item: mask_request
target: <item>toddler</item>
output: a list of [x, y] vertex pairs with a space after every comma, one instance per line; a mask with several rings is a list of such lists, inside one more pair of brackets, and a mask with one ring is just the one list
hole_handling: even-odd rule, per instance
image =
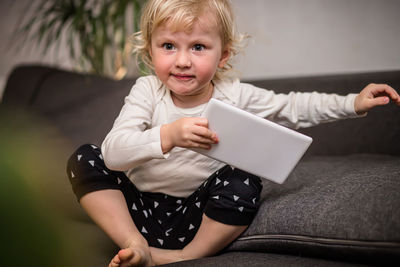
[[239, 50], [242, 36], [236, 32], [231, 6], [228, 0], [149, 0], [142, 13], [141, 31], [136, 34], [135, 51], [155, 74], [139, 78], [131, 90], [119, 115], [100, 148], [93, 145], [82, 145], [71, 157], [68, 162], [67, 172], [75, 194], [84, 209], [94, 221], [121, 249], [108, 266], [150, 266], [214, 255], [236, 239], [252, 221], [258, 209], [262, 184], [260, 178], [192, 151], [188, 148], [210, 149], [212, 145], [218, 143], [218, 136], [208, 129], [208, 121], [200, 117], [209, 99], [215, 98], [291, 128], [308, 127], [319, 123], [363, 115], [374, 106], [387, 104], [391, 99], [400, 106], [400, 96], [388, 85], [370, 84], [357, 95], [338, 96], [333, 94], [301, 93], [277, 94], [227, 77], [227, 72], [231, 69], [230, 60]]

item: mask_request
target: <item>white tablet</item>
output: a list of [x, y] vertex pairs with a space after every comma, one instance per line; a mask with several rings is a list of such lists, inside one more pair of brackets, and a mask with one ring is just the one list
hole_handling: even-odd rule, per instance
[[212, 146], [211, 150], [197, 149], [192, 149], [197, 152], [253, 174], [270, 180], [280, 184], [284, 182], [293, 169], [304, 154], [312, 142], [312, 138], [280, 125], [267, 120], [233, 106], [212, 98], [209, 102], [202, 116], [208, 119], [209, 123], [209, 128], [217, 134], [219, 138], [219, 143]]

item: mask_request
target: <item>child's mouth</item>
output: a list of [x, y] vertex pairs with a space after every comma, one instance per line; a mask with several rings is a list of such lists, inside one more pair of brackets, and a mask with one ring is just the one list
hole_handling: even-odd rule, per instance
[[195, 77], [194, 75], [180, 74], [172, 74], [172, 76], [179, 80], [185, 81], [193, 79]]

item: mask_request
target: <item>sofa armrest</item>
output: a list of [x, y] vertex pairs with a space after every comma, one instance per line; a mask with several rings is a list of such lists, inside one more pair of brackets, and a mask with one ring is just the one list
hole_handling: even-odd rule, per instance
[[15, 67], [11, 73], [8, 78], [2, 99], [2, 103], [9, 106], [18, 107], [29, 107], [33, 103], [35, 98], [39, 92], [42, 85], [48, 76], [57, 71], [55, 68], [37, 65], [23, 65]]

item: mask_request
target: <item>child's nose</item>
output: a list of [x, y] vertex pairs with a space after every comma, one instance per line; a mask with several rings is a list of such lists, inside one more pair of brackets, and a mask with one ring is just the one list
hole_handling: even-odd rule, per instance
[[181, 52], [178, 52], [176, 63], [176, 66], [180, 68], [186, 68], [191, 67], [191, 61], [190, 54], [188, 52], [184, 51], [179, 51]]

